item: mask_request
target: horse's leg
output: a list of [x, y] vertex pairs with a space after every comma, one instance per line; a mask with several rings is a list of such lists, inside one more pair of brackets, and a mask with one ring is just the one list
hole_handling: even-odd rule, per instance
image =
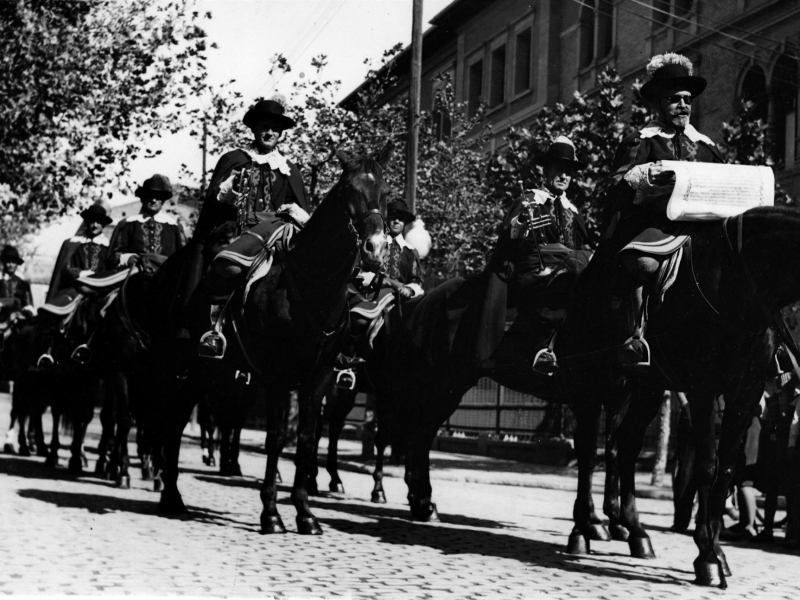
[[296, 521], [299, 533], [309, 535], [321, 535], [323, 530], [312, 513], [308, 501], [308, 482], [310, 471], [317, 466], [313, 463], [315, 451], [316, 421], [320, 411], [322, 399], [326, 390], [330, 388], [333, 378], [333, 368], [326, 370], [317, 377], [312, 379], [315, 383], [301, 386], [298, 396], [299, 409], [298, 414], [298, 434], [295, 478], [291, 494], [292, 502], [297, 511]]
[[262, 534], [286, 533], [286, 529], [277, 510], [277, 494], [276, 477], [278, 469], [278, 460], [285, 444], [286, 432], [286, 416], [288, 412], [290, 400], [290, 390], [277, 390], [267, 402], [267, 431], [266, 442], [267, 462], [265, 475], [260, 494], [263, 507], [260, 519]]
[[116, 424], [115, 461], [117, 468], [117, 475], [114, 486], [124, 489], [130, 489], [130, 476], [129, 472], [130, 460], [128, 444], [128, 438], [132, 424], [132, 419], [130, 409], [130, 404], [128, 378], [124, 373], [117, 371], [113, 376], [116, 388], [115, 417]]
[[628, 543], [631, 555], [636, 558], [655, 558], [650, 539], [639, 520], [635, 496], [635, 466], [642, 447], [646, 429], [659, 410], [663, 391], [653, 388], [642, 388], [636, 396], [632, 397], [625, 415], [617, 431], [617, 440], [619, 451], [620, 489], [621, 504], [620, 515], [620, 524], [629, 531]]
[[59, 459], [58, 455], [60, 448], [60, 432], [61, 410], [60, 402], [54, 399], [51, 405], [51, 412], [53, 423], [52, 427], [51, 442], [48, 451], [47, 457], [45, 462], [46, 466], [54, 468], [58, 466]]
[[27, 423], [30, 415], [25, 411], [20, 410], [17, 414], [17, 423], [19, 428], [17, 436], [19, 449], [18, 448], [18, 453], [20, 456], [27, 457], [31, 456], [31, 451], [28, 443], [27, 434]]
[[[320, 496], [318, 481], [318, 453], [319, 445], [324, 429], [325, 422], [329, 420], [330, 414], [334, 404], [339, 402], [339, 391], [335, 385], [330, 387], [327, 391], [324, 404], [320, 409], [320, 413], [316, 421], [314, 453], [308, 477], [307, 489], [309, 496]], [[330, 448], [329, 446], [326, 467], [330, 459]]]
[[163, 514], [183, 514], [187, 510], [177, 485], [179, 473], [179, 461], [182, 437], [183, 431], [190, 418], [194, 405], [192, 398], [197, 397], [193, 389], [187, 389], [186, 383], [192, 383], [191, 375], [184, 381], [177, 378], [170, 378], [162, 400], [163, 420], [160, 427], [159, 444], [163, 453], [160, 475], [160, 480], [162, 484], [161, 496], [158, 506], [158, 511]]
[[46, 409], [46, 405], [42, 405], [41, 400], [36, 403], [40, 404], [33, 411], [29, 425], [29, 430], [32, 434], [37, 456], [42, 457], [46, 457], [48, 453], [44, 438], [43, 421], [43, 414]]
[[607, 540], [609, 535], [596, 515], [592, 495], [592, 480], [596, 463], [598, 430], [601, 404], [585, 400], [585, 405], [576, 405], [574, 411], [577, 423], [574, 441], [579, 470], [577, 494], [573, 510], [574, 527], [569, 537], [567, 551], [571, 554], [587, 554], [590, 550], [590, 540], [594, 539]]
[[331, 478], [329, 489], [332, 492], [344, 493], [344, 487], [338, 472], [338, 444], [347, 416], [354, 406], [357, 393], [356, 391], [338, 390], [338, 401], [329, 414], [329, 433], [328, 452], [326, 460], [326, 469]]
[[109, 479], [109, 462], [114, 443], [114, 434], [115, 430], [113, 408], [113, 400], [107, 393], [100, 411], [101, 433], [101, 437], [98, 446], [98, 457], [95, 466], [95, 474], [104, 479]]
[[12, 408], [10, 412], [10, 416], [9, 427], [6, 433], [3, 449], [3, 452], [7, 454], [16, 454], [17, 452], [14, 446], [15, 427], [17, 426], [18, 418], [18, 409], [12, 405]]
[[375, 436], [376, 458], [375, 468], [373, 474], [374, 485], [370, 500], [374, 503], [384, 504], [387, 502], [382, 482], [384, 476], [383, 469], [385, 451], [389, 441], [389, 424], [388, 411], [384, 410], [387, 400], [381, 395], [376, 395], [375, 404], [376, 417], [375, 420], [377, 425]]
[[[627, 405], [606, 403], [605, 462], [606, 470], [605, 479], [603, 512], [609, 519], [609, 528], [611, 539], [618, 541], [628, 541], [629, 532], [620, 522], [620, 477], [619, 456], [617, 438], [617, 432]], [[618, 390], [621, 394], [623, 390]]]

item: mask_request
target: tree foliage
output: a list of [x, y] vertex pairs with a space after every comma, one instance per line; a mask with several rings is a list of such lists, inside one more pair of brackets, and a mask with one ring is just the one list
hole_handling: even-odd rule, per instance
[[45, 222], [110, 191], [137, 157], [156, 155], [148, 147], [148, 139], [181, 129], [188, 98], [200, 95], [206, 84], [204, 64], [207, 48], [206, 35], [198, 23], [205, 17], [191, 11], [184, 1], [158, 3], [147, 0], [7, 0], [0, 7], [0, 93], [5, 101], [0, 106], [0, 233], [4, 239], [15, 239]]

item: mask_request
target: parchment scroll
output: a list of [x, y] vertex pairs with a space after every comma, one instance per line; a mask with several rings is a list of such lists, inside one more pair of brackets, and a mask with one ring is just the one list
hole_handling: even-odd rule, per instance
[[701, 162], [661, 161], [664, 167], [675, 172], [676, 181], [666, 209], [668, 218], [677, 221], [692, 221], [713, 220], [738, 215], [751, 208], [762, 206], [774, 206], [774, 176], [771, 167], [705, 163]]

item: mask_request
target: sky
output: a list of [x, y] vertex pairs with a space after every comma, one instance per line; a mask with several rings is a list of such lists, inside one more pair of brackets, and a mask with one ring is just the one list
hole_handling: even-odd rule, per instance
[[[322, 54], [328, 55], [327, 77], [342, 80], [341, 99], [359, 85], [368, 69], [363, 60], [370, 59], [377, 63], [385, 50], [398, 43], [409, 44], [411, 38], [412, 0], [196, 0], [190, 9], [212, 13], [212, 19], [201, 22], [211, 42], [216, 42], [220, 49], [209, 49], [208, 69], [210, 82], [214, 87], [234, 79], [233, 88], [241, 93], [247, 104], [258, 96], [271, 97], [275, 92], [288, 96], [294, 79], [309, 68], [312, 57]], [[140, 182], [154, 173], [162, 173], [176, 182], [181, 163], [191, 165], [198, 174], [202, 163], [202, 154], [196, 141], [186, 133], [155, 141], [154, 148], [164, 152], [155, 159], [139, 159], [132, 167], [132, 182]], [[285, 54], [293, 71], [277, 81], [269, 78], [270, 59], [277, 53]], [[426, 30], [429, 20], [453, 0], [423, 0], [423, 23]], [[208, 156], [208, 169], [213, 167], [218, 157]]]

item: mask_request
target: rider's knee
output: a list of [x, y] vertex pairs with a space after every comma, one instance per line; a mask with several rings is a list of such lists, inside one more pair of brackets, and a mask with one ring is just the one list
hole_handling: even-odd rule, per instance
[[646, 279], [658, 270], [662, 261], [655, 257], [632, 251], [621, 252], [619, 259], [621, 265], [626, 272], [635, 277], [641, 279]]

